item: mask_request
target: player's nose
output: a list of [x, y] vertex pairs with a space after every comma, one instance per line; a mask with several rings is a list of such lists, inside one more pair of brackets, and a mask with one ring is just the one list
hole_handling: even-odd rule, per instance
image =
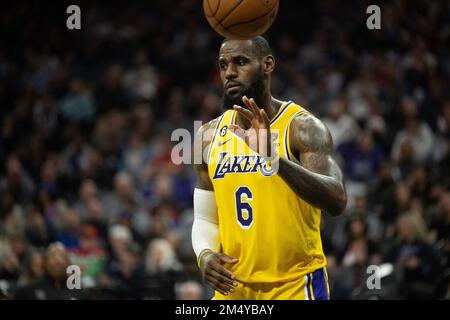
[[231, 63], [229, 63], [225, 73], [225, 77], [228, 81], [230, 79], [235, 79], [238, 75], [237, 69], [235, 65]]

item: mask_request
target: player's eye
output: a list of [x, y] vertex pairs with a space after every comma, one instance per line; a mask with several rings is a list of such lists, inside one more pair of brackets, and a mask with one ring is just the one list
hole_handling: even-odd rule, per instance
[[223, 70], [225, 70], [227, 66], [227, 64], [225, 63], [220, 63], [220, 68]]
[[238, 65], [240, 66], [244, 66], [246, 62], [242, 59], [238, 59], [237, 62]]

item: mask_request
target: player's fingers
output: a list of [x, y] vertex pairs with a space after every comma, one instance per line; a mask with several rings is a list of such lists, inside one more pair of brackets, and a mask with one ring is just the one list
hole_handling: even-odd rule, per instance
[[233, 280], [228, 277], [224, 276], [218, 272], [213, 269], [209, 270], [208, 271], [208, 275], [211, 276], [216, 279], [222, 283], [224, 283], [230, 287], [230, 289], [237, 286], [238, 283], [234, 280]]
[[205, 276], [205, 280], [214, 290], [219, 292], [220, 293], [224, 295], [228, 295], [228, 292], [220, 287], [218, 282], [217, 281], [217, 280], [210, 276]]
[[242, 98], [243, 103], [246, 105], [249, 110], [250, 110], [251, 107], [250, 106], [248, 97], [244, 95]]
[[251, 98], [249, 101], [249, 103], [254, 111], [254, 112], [257, 116], [257, 118], [259, 121], [263, 121], [264, 120], [261, 114], [261, 110], [264, 110], [261, 108], [259, 108], [254, 100], [254, 98]]
[[243, 139], [245, 139], [245, 130], [236, 125], [232, 124], [227, 128], [236, 135]]
[[270, 123], [270, 121], [264, 109], [260, 109], [260, 114], [263, 120], [267, 127], [269, 127]]
[[235, 105], [233, 106], [236, 111], [244, 117], [250, 121], [254, 118], [254, 114], [249, 110], [241, 107], [242, 106]]
[[219, 260], [223, 263], [234, 264], [236, 264], [238, 261], [238, 259], [231, 257], [225, 254], [222, 253], [218, 255]]
[[243, 130], [241, 131], [245, 130], [243, 129], [239, 126], [235, 124], [231, 124], [227, 127], [231, 130], [234, 131], [239, 130]]
[[259, 117], [258, 112], [251, 103], [251, 99], [245, 96], [243, 96], [243, 101], [244, 103], [251, 112], [253, 114], [253, 118], [257, 118]]
[[220, 282], [219, 280], [211, 276], [208, 276], [205, 280], [209, 281], [210, 285], [216, 290], [220, 292], [225, 295], [228, 295], [229, 292], [234, 292], [235, 290], [233, 287], [229, 286], [224, 283]]
[[235, 276], [232, 272], [228, 270], [219, 263], [218, 262], [216, 263], [212, 263], [210, 266], [211, 268], [225, 277], [229, 278], [230, 280], [234, 281]]

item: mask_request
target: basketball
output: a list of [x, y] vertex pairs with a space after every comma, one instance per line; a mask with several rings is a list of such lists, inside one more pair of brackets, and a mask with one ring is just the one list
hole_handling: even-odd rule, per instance
[[208, 22], [217, 33], [226, 38], [243, 40], [252, 38], [261, 35], [268, 30], [276, 18], [279, 6], [279, 0], [203, 0], [203, 7], [206, 18]]

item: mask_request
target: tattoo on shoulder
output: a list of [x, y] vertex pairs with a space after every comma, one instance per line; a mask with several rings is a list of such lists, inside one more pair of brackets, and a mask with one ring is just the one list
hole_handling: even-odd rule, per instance
[[333, 150], [333, 146], [331, 134], [325, 124], [317, 118], [309, 114], [305, 114], [297, 117], [293, 122], [294, 128], [291, 128], [293, 133], [296, 146], [300, 153], [309, 152], [315, 152], [327, 154], [332, 154]]

